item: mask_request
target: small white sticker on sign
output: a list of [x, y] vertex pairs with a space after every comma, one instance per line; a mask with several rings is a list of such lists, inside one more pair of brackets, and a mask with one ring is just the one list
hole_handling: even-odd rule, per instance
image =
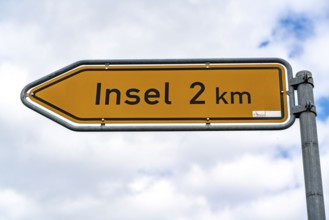
[[281, 111], [253, 111], [253, 117], [261, 117], [265, 118], [272, 117], [281, 117], [282, 115], [281, 116]]

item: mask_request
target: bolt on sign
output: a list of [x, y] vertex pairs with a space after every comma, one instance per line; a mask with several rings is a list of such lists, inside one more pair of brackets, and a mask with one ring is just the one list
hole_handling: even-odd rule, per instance
[[166, 130], [170, 131], [181, 130], [258, 130], [283, 129], [289, 127], [295, 120], [290, 108], [294, 103], [294, 91], [287, 83], [292, 77], [292, 71], [290, 65], [282, 59], [199, 59], [183, 60], [91, 60], [79, 61], [27, 85], [23, 90], [21, 96], [23, 103], [30, 108], [55, 121], [73, 130], [82, 131], [139, 131]]

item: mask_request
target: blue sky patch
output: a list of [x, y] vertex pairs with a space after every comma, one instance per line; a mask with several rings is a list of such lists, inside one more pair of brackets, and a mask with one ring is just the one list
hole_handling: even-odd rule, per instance
[[289, 49], [289, 58], [296, 58], [302, 54], [304, 50], [302, 46], [299, 44], [295, 44], [297, 45], [292, 45]]
[[285, 44], [287, 48], [289, 58], [297, 58], [303, 54], [304, 50], [303, 45], [304, 41], [314, 36], [315, 32], [314, 21], [312, 17], [307, 15], [304, 13], [296, 13], [291, 11], [279, 18], [276, 25], [273, 30], [270, 38], [262, 41], [258, 46], [258, 48], [264, 48], [268, 47], [271, 43], [275, 43], [279, 42]]
[[281, 147], [280, 147], [277, 149], [278, 151], [276, 156], [279, 158], [289, 159], [291, 158], [291, 154], [288, 149], [285, 149]]
[[314, 33], [314, 24], [312, 18], [307, 16], [304, 14], [289, 13], [288, 15], [282, 17], [279, 21], [278, 28], [274, 31], [277, 33], [283, 38], [287, 37], [290, 38], [292, 37], [296, 40], [303, 41], [311, 37]]
[[317, 118], [320, 120], [326, 120], [329, 116], [329, 98], [327, 97], [323, 98], [319, 98], [321, 99], [317, 100], [316, 104], [317, 110]]
[[307, 14], [303, 13], [296, 13], [290, 11], [279, 18], [276, 25], [273, 30], [271, 35], [267, 40], [266, 38], [258, 44], [258, 48], [265, 48], [269, 46], [273, 43], [283, 43], [287, 46], [288, 54], [289, 58], [297, 58], [304, 53], [304, 49], [303, 45], [304, 41], [314, 36], [315, 32], [315, 22], [312, 16], [308, 16]]
[[266, 40], [264, 41], [259, 44], [259, 48], [263, 48], [267, 47], [270, 43], [270, 41], [268, 40]]

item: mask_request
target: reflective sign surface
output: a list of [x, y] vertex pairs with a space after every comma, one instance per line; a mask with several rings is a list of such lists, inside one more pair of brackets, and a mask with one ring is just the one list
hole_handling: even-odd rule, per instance
[[98, 63], [92, 64], [80, 62], [71, 68], [67, 68], [35, 85], [26, 89], [26, 97], [29, 102], [46, 109], [54, 116], [79, 125], [101, 125], [143, 124], [147, 125], [152, 124], [182, 124], [186, 125], [201, 124], [211, 125], [230, 124], [276, 124], [281, 125], [291, 121], [289, 102], [288, 71], [284, 64], [272, 62], [253, 63], [249, 62], [233, 63], [217, 63], [211, 62], [201, 63], [195, 62], [170, 64], [170, 62], [144, 64], [134, 63], [124, 64]]

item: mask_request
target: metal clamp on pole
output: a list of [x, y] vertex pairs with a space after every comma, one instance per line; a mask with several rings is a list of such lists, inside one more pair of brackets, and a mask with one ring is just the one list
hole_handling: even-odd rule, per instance
[[314, 84], [311, 72], [307, 71], [301, 71], [296, 74], [296, 78], [292, 79], [289, 83], [297, 90], [298, 100], [298, 106], [293, 107], [293, 112], [300, 120], [301, 139], [303, 160], [304, 174], [306, 196], [308, 219], [311, 220], [325, 220], [325, 214], [323, 193], [321, 171], [319, 151], [316, 121], [316, 109], [314, 103], [314, 99], [313, 90]]
[[290, 85], [292, 86], [297, 90], [298, 85], [307, 83], [308, 84], [312, 85], [313, 89], [314, 87], [314, 83], [313, 78], [311, 72], [307, 71], [300, 71], [297, 76], [296, 78], [292, 78], [289, 82]]
[[316, 107], [313, 103], [312, 101], [308, 101], [304, 104], [306, 105], [302, 105], [294, 106], [292, 110], [293, 114], [298, 118], [300, 117], [301, 113], [306, 112], [311, 112], [315, 114], [315, 116], [317, 116]]

